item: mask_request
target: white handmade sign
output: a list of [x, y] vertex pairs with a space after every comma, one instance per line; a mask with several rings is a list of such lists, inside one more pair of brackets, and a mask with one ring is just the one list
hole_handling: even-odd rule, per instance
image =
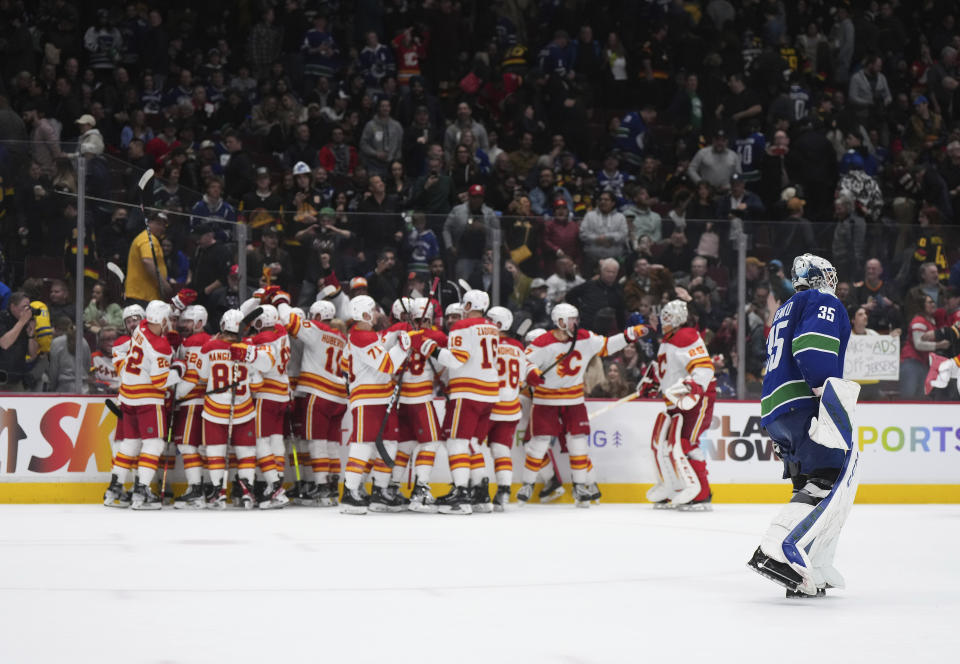
[[881, 335], [850, 335], [845, 357], [843, 378], [853, 380], [898, 380], [899, 374], [900, 340], [899, 336]]

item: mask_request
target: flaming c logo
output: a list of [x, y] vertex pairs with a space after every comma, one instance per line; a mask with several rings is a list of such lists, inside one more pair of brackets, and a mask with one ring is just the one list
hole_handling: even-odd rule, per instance
[[[576, 375], [580, 370], [582, 366], [582, 356], [579, 351], [575, 350], [565, 357], [562, 355], [557, 355], [557, 364], [556, 371], [558, 376], [562, 378]], [[575, 360], [578, 364], [573, 364]]]

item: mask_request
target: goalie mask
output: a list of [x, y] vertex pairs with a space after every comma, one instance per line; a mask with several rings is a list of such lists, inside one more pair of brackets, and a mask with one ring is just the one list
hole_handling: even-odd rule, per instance
[[660, 313], [660, 322], [662, 330], [666, 331], [667, 329], [674, 330], [682, 326], [687, 322], [688, 316], [687, 304], [682, 300], [677, 299], [669, 302], [664, 306]]
[[807, 288], [834, 295], [838, 280], [836, 270], [829, 261], [821, 257], [808, 253], [796, 257], [793, 262], [791, 273], [792, 282], [795, 289]]

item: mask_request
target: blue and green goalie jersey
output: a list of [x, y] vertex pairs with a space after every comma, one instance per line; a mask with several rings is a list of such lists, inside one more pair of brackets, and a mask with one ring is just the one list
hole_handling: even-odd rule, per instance
[[842, 377], [845, 353], [851, 331], [849, 319], [841, 301], [833, 295], [814, 290], [804, 290], [795, 294], [777, 310], [767, 337], [767, 363], [762, 388], [761, 412], [763, 426], [789, 411], [814, 408], [816, 404], [812, 389], [822, 386], [828, 377]]

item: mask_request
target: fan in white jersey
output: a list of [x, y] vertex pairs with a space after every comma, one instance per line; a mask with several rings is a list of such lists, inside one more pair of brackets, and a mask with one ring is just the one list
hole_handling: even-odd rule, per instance
[[172, 367], [172, 349], [165, 336], [169, 328], [170, 305], [159, 301], [151, 301], [145, 312], [145, 318], [133, 333], [123, 367], [119, 397], [122, 413], [119, 423], [122, 438], [114, 462], [110, 484], [104, 496], [104, 504], [108, 506], [123, 506], [124, 484], [133, 467], [138, 467], [131, 505], [134, 509], [161, 509], [160, 500], [151, 490], [149, 485], [155, 475], [164, 446], [169, 414], [164, 407], [167, 389], [177, 383], [181, 376]]
[[699, 436], [710, 426], [716, 395], [716, 384], [713, 365], [703, 340], [695, 328], [687, 324], [688, 313], [685, 301], [673, 300], [663, 307], [660, 316], [662, 339], [654, 369], [667, 410], [659, 414], [655, 422], [651, 442], [658, 481], [647, 493], [647, 499], [659, 507], [677, 507], [681, 509], [708, 509], [711, 496], [705, 457], [699, 446]]
[[575, 306], [565, 303], [558, 303], [550, 313], [556, 328], [535, 340], [527, 349], [529, 360], [540, 369], [545, 384], [535, 387], [531, 415], [531, 441], [527, 444], [523, 484], [516, 498], [522, 503], [530, 500], [537, 474], [553, 437], [565, 434], [569, 453], [574, 498], [578, 507], [586, 507], [599, 498], [599, 490], [594, 483], [588, 484], [588, 471], [590, 464], [587, 448], [587, 440], [590, 432], [589, 421], [584, 401], [584, 375], [587, 365], [594, 356], [604, 356], [615, 353], [646, 334], [649, 330], [643, 325], [629, 327], [622, 333], [607, 338], [577, 327], [579, 313]]

